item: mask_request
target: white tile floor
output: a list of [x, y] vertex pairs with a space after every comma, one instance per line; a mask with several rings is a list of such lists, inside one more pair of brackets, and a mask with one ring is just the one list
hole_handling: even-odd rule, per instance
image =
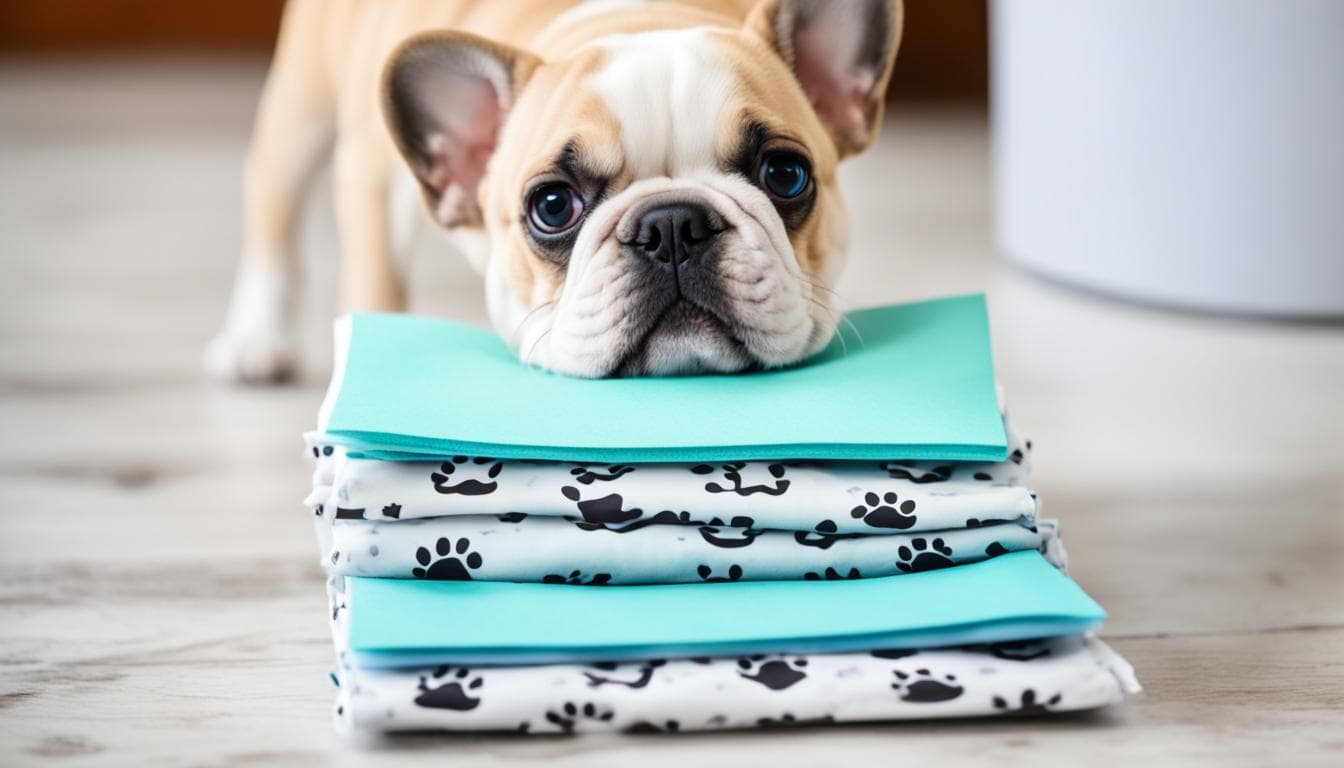
[[[982, 114], [895, 112], [878, 148], [843, 174], [855, 225], [852, 264], [836, 289], [854, 306], [983, 289], [990, 297], [999, 367], [1016, 418], [1038, 445], [1038, 487], [1050, 513], [1063, 519], [1077, 579], [1112, 611], [1107, 634], [1135, 663], [1149, 693], [1131, 706], [1092, 716], [1043, 721], [848, 727], [784, 733], [568, 741], [424, 737], [353, 746], [334, 740], [326, 718], [328, 649], [319, 574], [301, 499], [307, 479], [296, 436], [312, 423], [329, 358], [326, 326], [334, 309], [334, 237], [322, 187], [304, 238], [309, 277], [305, 340], [312, 344], [302, 384], [279, 390], [238, 390], [204, 385], [196, 356], [221, 314], [238, 240], [238, 171], [263, 64], [258, 60], [0, 64], [0, 605], [0, 763], [300, 765], [350, 762], [611, 765], [909, 762], [1342, 764], [1344, 753], [1344, 327], [1218, 320], [1099, 301], [1019, 274], [996, 259], [989, 232], [987, 141]], [[428, 245], [414, 266], [416, 308], [478, 322], [485, 320], [479, 284], [466, 266]]]

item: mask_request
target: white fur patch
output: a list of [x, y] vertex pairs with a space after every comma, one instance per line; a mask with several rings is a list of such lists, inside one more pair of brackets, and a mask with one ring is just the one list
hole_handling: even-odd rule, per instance
[[277, 262], [274, 258], [246, 255], [240, 265], [224, 326], [206, 348], [204, 362], [207, 372], [215, 378], [227, 381], [266, 382], [280, 379], [292, 373], [295, 362], [292, 336], [293, 296], [292, 277], [284, 267], [268, 266]]
[[723, 110], [736, 87], [732, 66], [713, 45], [709, 29], [692, 28], [604, 38], [594, 43], [607, 50], [610, 59], [588, 82], [621, 125], [621, 138], [627, 165], [636, 178], [675, 177], [716, 168], [715, 141]]

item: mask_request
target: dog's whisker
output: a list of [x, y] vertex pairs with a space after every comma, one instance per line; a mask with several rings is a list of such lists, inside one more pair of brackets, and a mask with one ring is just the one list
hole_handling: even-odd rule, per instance
[[553, 328], [549, 328], [541, 333], [529, 348], [527, 354], [523, 356], [522, 361], [524, 365], [531, 366], [531, 357], [542, 340], [548, 336], [552, 329]]
[[[847, 299], [836, 291], [826, 286], [818, 281], [814, 281], [804, 276], [799, 276], [799, 279], [815, 289], [824, 291], [835, 297], [839, 305], [848, 305], [849, 303]], [[857, 341], [862, 345], [864, 341], [861, 334], [856, 326], [847, 316], [842, 310], [838, 315], [838, 320], [844, 324], [855, 336]]]
[[818, 280], [814, 279], [806, 273], [799, 273], [791, 273], [795, 278], [814, 288], [825, 291], [840, 298], [838, 293]]
[[526, 314], [516, 327], [514, 332], [511, 337], [509, 346], [516, 349], [527, 322], [540, 312], [546, 308], [555, 306], [558, 300], [550, 300], [534, 308]]
[[[826, 291], [836, 297], [838, 304], [842, 305], [847, 303], [844, 298], [834, 291], [817, 282], [811, 280], [803, 276], [795, 276], [800, 281], [812, 288]], [[811, 301], [820, 303], [818, 299], [814, 296], [809, 295], [807, 298]], [[842, 309], [838, 306], [834, 310], [843, 314]], [[827, 308], [828, 313], [832, 311], [828, 306]]]
[[848, 315], [840, 314], [840, 319], [850, 330], [855, 336], [861, 347], [864, 343], [864, 340], [856, 325], [846, 316]]
[[[828, 307], [814, 297], [807, 297], [809, 301], [819, 308], [829, 316], [834, 323], [837, 319], [835, 313]], [[842, 349], [842, 355], [848, 355], [848, 347], [843, 333], [837, 332], [833, 334], [840, 342]], [[840, 315], [840, 319], [848, 320], [847, 319]]]
[[830, 294], [843, 303], [847, 303], [846, 299], [836, 291], [820, 282], [812, 280], [804, 275], [796, 277], [815, 289], [824, 291]]
[[[842, 324], [848, 328], [855, 336], [860, 345], [864, 344], [863, 338], [857, 327], [844, 312], [837, 309], [833, 310], [820, 302], [814, 297], [808, 296], [809, 300], [821, 306], [838, 326]], [[848, 303], [846, 299], [837, 292], [816, 281], [812, 281], [804, 276], [798, 278], [814, 288], [828, 292], [837, 298], [841, 304]], [[847, 354], [847, 344], [842, 330], [838, 330], [836, 335], [841, 340], [842, 348]]]

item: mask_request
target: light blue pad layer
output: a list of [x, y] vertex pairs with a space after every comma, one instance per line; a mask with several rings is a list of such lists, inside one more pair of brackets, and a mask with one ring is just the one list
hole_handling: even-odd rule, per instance
[[1098, 627], [1105, 612], [1073, 582], [1035, 552], [1017, 552], [974, 564], [900, 576], [840, 581], [790, 581], [602, 587], [494, 582], [423, 581], [351, 578], [348, 644], [357, 665], [372, 668], [427, 664], [504, 664], [578, 662], [678, 656], [726, 655], [786, 651], [807, 653], [939, 646], [1076, 634]]
[[846, 351], [837, 341], [809, 362], [791, 369], [742, 375], [590, 380], [565, 377], [522, 365], [494, 333], [461, 324], [405, 315], [356, 315], [337, 321], [336, 370], [319, 426], [332, 441], [387, 457], [402, 452], [445, 455], [462, 454], [585, 462], [695, 462], [762, 459], [924, 459], [1000, 461], [1006, 458], [1005, 435], [996, 397], [984, 296], [974, 295], [851, 312]]

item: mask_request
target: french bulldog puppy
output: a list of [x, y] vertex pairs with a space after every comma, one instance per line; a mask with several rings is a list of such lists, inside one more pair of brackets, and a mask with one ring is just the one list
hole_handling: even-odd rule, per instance
[[837, 164], [872, 144], [903, 25], [901, 0], [535, 0], [527, 3], [478, 0], [291, 0], [261, 102], [245, 171], [243, 259], [223, 329], [206, 351], [207, 368], [226, 380], [273, 381], [293, 371], [294, 229], [306, 181], [329, 154], [342, 255], [341, 292], [346, 310], [402, 311], [406, 294], [398, 257], [421, 209], [446, 230], [483, 276], [490, 320], [524, 362], [574, 376], [595, 377], [727, 372], [788, 365], [826, 346], [838, 319], [829, 287], [845, 259], [847, 224], [836, 176]]

